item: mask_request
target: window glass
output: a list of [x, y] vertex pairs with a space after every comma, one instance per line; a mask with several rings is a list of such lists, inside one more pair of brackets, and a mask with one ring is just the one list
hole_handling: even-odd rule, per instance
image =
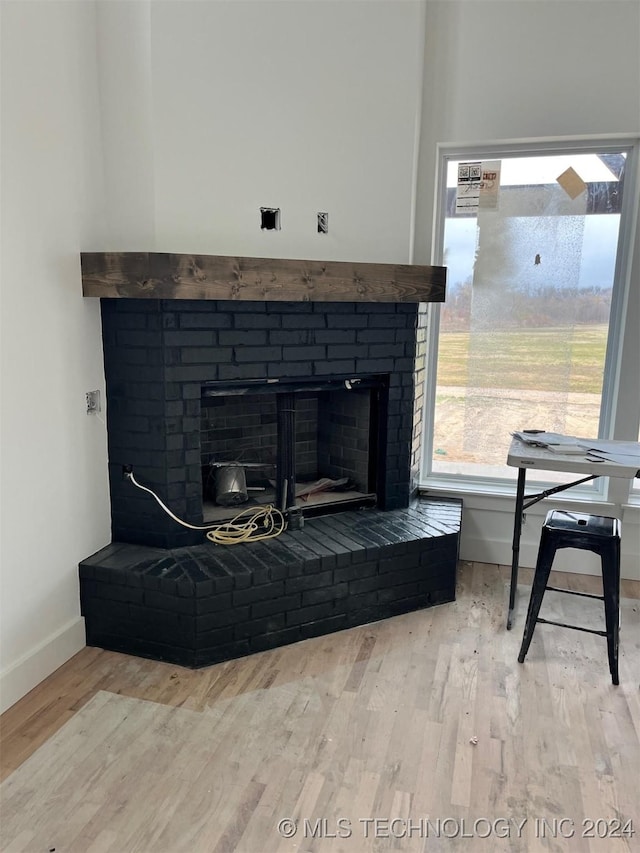
[[[603, 152], [503, 157], [499, 159], [449, 159], [447, 170], [442, 262], [448, 267], [447, 300], [440, 313], [431, 467], [433, 475], [514, 478], [517, 472], [505, 464], [512, 430], [541, 429], [592, 438], [601, 433], [601, 412], [627, 156], [625, 150]], [[567, 479], [562, 474], [547, 479]]]

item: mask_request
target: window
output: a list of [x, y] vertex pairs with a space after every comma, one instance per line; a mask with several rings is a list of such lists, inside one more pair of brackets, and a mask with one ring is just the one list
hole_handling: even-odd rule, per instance
[[[448, 266], [447, 302], [442, 306], [431, 306], [427, 428], [423, 477], [424, 481], [465, 481], [488, 485], [513, 480], [517, 472], [505, 464], [512, 430], [536, 428], [583, 436], [609, 436], [613, 420], [620, 334], [631, 244], [629, 221], [633, 219], [638, 146], [625, 140], [606, 143], [563, 144], [441, 151], [436, 243], [439, 250], [436, 262]], [[569, 479], [551, 473], [544, 479]]]

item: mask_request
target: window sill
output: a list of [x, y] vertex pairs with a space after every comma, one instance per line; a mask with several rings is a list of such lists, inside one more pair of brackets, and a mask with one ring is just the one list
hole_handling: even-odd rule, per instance
[[[465, 495], [489, 498], [503, 498], [515, 499], [516, 491], [516, 481], [511, 482], [503, 480], [491, 480], [468, 478], [456, 480], [432, 477], [420, 482], [418, 487], [421, 494], [435, 493], [456, 496]], [[604, 495], [604, 483], [601, 482], [599, 486], [582, 488], [576, 487], [572, 488], [570, 495], [570, 502], [607, 504]], [[526, 489], [527, 494], [555, 487], [559, 485], [558, 481], [536, 480], [527, 476]], [[558, 499], [558, 495], [553, 495], [554, 499]], [[565, 492], [565, 496], [564, 500], [569, 499]]]

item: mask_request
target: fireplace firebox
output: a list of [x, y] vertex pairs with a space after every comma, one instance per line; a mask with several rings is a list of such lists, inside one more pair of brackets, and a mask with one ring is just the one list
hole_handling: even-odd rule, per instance
[[203, 490], [203, 517], [205, 522], [228, 519], [240, 509], [257, 505], [272, 504], [285, 513], [296, 511], [304, 516], [374, 505], [384, 498], [385, 435], [380, 433], [388, 408], [389, 376], [358, 376], [315, 377], [300, 380], [254, 381], [242, 383], [208, 382], [201, 387], [201, 439]]

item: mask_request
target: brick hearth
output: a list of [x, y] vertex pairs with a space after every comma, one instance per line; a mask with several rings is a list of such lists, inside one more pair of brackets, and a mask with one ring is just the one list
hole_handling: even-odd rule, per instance
[[462, 505], [459, 500], [420, 499], [407, 508], [388, 511], [367, 509], [307, 520], [302, 530], [287, 531], [276, 539], [230, 546], [204, 545], [167, 549], [114, 542], [80, 564], [81, 605], [87, 624], [87, 644], [193, 667], [203, 666], [407, 612], [454, 600]]

